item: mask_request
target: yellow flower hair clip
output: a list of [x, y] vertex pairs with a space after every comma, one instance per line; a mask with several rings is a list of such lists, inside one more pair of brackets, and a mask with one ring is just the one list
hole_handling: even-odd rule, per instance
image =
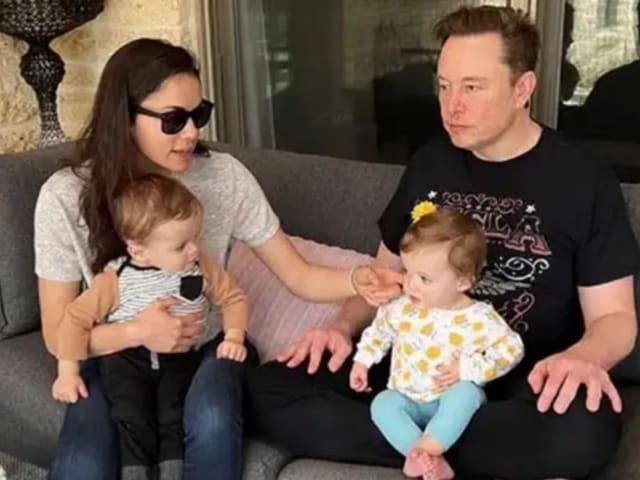
[[438, 209], [437, 205], [429, 201], [422, 201], [414, 206], [411, 212], [412, 223], [415, 223], [423, 217], [430, 214], [435, 213]]

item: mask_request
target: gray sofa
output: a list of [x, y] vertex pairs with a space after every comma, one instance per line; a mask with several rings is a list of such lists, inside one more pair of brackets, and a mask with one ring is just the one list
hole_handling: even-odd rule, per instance
[[[51, 461], [65, 408], [51, 400], [50, 388], [54, 373], [54, 360], [46, 353], [38, 327], [36, 280], [33, 273], [32, 228], [33, 210], [39, 186], [57, 168], [59, 160], [69, 154], [72, 144], [0, 157], [0, 282], [0, 451], [44, 467]], [[216, 145], [217, 148], [230, 151], [246, 164], [260, 182], [287, 232], [327, 243], [373, 253], [380, 238], [374, 223], [394, 190], [403, 168], [397, 166], [373, 164], [280, 152]], [[256, 480], [332, 479], [404, 479], [398, 470], [304, 459], [293, 459], [285, 452], [257, 441], [249, 441], [246, 450], [246, 478]], [[611, 467], [593, 477], [599, 479], [640, 479], [640, 388], [627, 383], [622, 388], [625, 404], [624, 439]], [[640, 233], [640, 187], [624, 185], [634, 229]], [[638, 357], [634, 356], [616, 373], [619, 378], [630, 379], [640, 376]]]

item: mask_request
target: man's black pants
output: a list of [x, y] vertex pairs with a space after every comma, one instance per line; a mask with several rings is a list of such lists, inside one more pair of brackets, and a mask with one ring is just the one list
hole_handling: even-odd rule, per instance
[[[496, 478], [514, 480], [529, 480], [553, 477], [582, 478], [605, 464], [617, 449], [621, 428], [620, 416], [614, 413], [606, 397], [597, 413], [589, 413], [585, 407], [586, 392], [583, 388], [565, 415], [552, 413], [541, 414], [536, 408], [536, 398], [525, 380], [529, 369], [523, 366], [487, 386], [488, 402], [477, 412], [463, 435], [447, 456], [457, 474], [456, 478]], [[324, 357], [321, 369], [314, 376], [306, 373], [307, 364], [291, 369], [274, 361], [248, 371], [248, 394], [255, 428], [263, 439], [283, 446], [296, 456], [378, 465], [401, 466], [404, 459], [387, 442], [371, 421], [369, 406], [375, 394], [385, 388], [389, 372], [388, 359], [370, 370], [371, 394], [358, 394], [349, 389], [349, 373], [353, 361], [350, 357], [338, 372], [332, 374], [326, 367], [328, 356]]]

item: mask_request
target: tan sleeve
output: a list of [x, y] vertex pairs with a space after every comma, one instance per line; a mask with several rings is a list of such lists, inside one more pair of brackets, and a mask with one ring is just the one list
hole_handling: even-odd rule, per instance
[[208, 283], [208, 288], [205, 294], [209, 300], [220, 308], [223, 317], [222, 320], [224, 332], [228, 332], [231, 328], [240, 330], [244, 333], [246, 331], [249, 314], [249, 305], [245, 294], [229, 274], [208, 255], [202, 254], [200, 260], [200, 266], [204, 276]]
[[57, 359], [62, 360], [81, 360], [87, 358], [89, 354], [89, 342], [91, 329], [106, 316], [117, 308], [119, 300], [118, 279], [115, 271], [109, 270], [96, 275], [90, 288], [85, 291], [66, 307], [63, 319], [58, 330], [58, 338]]

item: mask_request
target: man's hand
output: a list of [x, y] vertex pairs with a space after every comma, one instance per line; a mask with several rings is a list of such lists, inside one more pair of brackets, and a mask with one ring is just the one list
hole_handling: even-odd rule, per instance
[[364, 298], [367, 303], [373, 306], [378, 306], [388, 302], [388, 301], [401, 295], [402, 291], [403, 277], [400, 273], [391, 269], [380, 267], [365, 266], [357, 268], [354, 274], [355, 288], [359, 295]]
[[343, 364], [346, 359], [351, 353], [353, 349], [351, 340], [345, 332], [335, 327], [327, 327], [323, 328], [319, 328], [308, 331], [299, 341], [278, 355], [277, 360], [282, 363], [286, 363], [289, 368], [293, 368], [298, 366], [308, 358], [309, 360], [307, 372], [311, 374], [317, 373], [323, 354], [325, 350], [329, 351], [332, 355], [328, 363], [328, 367], [331, 372], [337, 371]]
[[619, 393], [611, 381], [607, 372], [600, 366], [593, 362], [584, 359], [569, 350], [551, 356], [537, 363], [528, 377], [528, 381], [534, 393], [539, 395], [537, 407], [540, 412], [546, 412], [552, 405], [555, 412], [559, 414], [565, 413], [575, 398], [579, 387], [583, 384], [587, 387], [586, 408], [593, 413], [599, 409], [603, 394], [607, 396], [611, 402], [614, 411], [620, 413], [622, 409], [622, 403]]
[[350, 374], [350, 386], [354, 391], [359, 392], [366, 392], [371, 390], [368, 384], [368, 368], [364, 365], [358, 362], [354, 362]]
[[439, 375], [435, 377], [435, 381], [438, 386], [444, 389], [449, 387], [459, 382], [460, 378], [460, 364], [459, 357], [457, 356], [448, 364], [442, 364], [436, 367], [439, 373]]

